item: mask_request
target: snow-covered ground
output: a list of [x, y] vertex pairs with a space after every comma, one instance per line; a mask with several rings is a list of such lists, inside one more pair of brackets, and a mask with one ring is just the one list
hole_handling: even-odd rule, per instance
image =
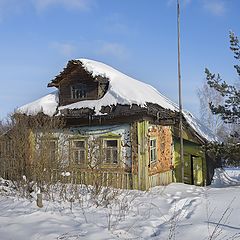
[[28, 200], [16, 196], [15, 190], [8, 186], [4, 186], [4, 180], [0, 185], [0, 240], [6, 240], [51, 239], [66, 240], [89, 239], [177, 239], [189, 240], [208, 239], [240, 239], [240, 169], [229, 169], [224, 172], [219, 169], [215, 175], [215, 179], [212, 185], [207, 187], [199, 187], [177, 183], [171, 184], [165, 187], [156, 187], [147, 192], [135, 191], [122, 191], [111, 204], [105, 207], [103, 205], [96, 207], [90, 199], [71, 203], [64, 201], [43, 201], [43, 208], [37, 208], [34, 199]]

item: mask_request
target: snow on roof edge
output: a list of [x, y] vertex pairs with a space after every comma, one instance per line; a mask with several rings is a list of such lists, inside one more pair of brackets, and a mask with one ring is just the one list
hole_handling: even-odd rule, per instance
[[55, 115], [57, 112], [58, 105], [59, 103], [58, 90], [55, 91], [50, 93], [30, 103], [24, 105], [20, 107], [15, 111], [18, 113], [20, 113], [28, 115], [36, 115], [41, 112], [51, 117]]
[[188, 124], [192, 127], [195, 132], [198, 133], [201, 137], [210, 142], [221, 142], [219, 138], [214, 134], [213, 133], [210, 129], [202, 124], [199, 119], [194, 116], [193, 114], [186, 110], [183, 110], [183, 116], [186, 120]]

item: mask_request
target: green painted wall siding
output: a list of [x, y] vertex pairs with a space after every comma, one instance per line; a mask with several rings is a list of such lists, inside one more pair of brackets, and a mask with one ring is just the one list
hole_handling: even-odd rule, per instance
[[139, 184], [138, 189], [144, 190], [148, 189], [149, 186], [148, 181], [148, 165], [149, 161], [148, 148], [148, 135], [147, 137], [148, 132], [148, 128], [149, 124], [148, 121], [142, 121], [137, 123], [137, 136], [139, 149], [138, 150], [138, 178]]
[[[204, 185], [206, 180], [206, 162], [205, 155], [201, 148], [201, 145], [196, 143], [185, 140], [184, 141], [184, 177], [185, 183], [192, 184], [200, 185]], [[180, 151], [180, 146], [179, 139], [174, 138], [174, 143], [174, 160], [173, 160], [175, 168], [175, 179], [177, 182], [181, 182], [182, 176], [181, 172]]]

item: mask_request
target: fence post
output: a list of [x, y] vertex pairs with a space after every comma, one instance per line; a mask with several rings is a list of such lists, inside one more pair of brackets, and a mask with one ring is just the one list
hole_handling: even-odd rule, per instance
[[42, 193], [38, 193], [37, 196], [37, 205], [40, 209], [41, 208], [43, 207], [42, 198]]

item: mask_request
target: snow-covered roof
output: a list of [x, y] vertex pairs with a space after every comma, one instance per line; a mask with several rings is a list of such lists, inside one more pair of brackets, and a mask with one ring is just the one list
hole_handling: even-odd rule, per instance
[[[100, 62], [87, 59], [76, 59], [80, 62], [87, 72], [91, 73], [93, 77], [102, 76], [109, 79], [109, 86], [107, 92], [101, 99], [95, 100], [86, 100], [63, 106], [58, 107], [59, 103], [58, 92], [56, 91], [45, 96], [33, 102], [20, 107], [17, 111], [28, 115], [35, 115], [40, 112], [50, 116], [59, 113], [60, 110], [67, 109], [76, 109], [87, 108], [94, 109], [96, 115], [101, 115], [101, 109], [103, 106], [118, 105], [116, 104], [125, 105], [132, 105], [134, 104], [145, 107], [147, 103], [153, 103], [157, 104], [163, 108], [178, 112], [178, 106], [173, 102], [161, 94], [160, 92], [150, 85], [142, 82], [130, 77], [106, 64]], [[210, 130], [205, 127], [192, 115], [188, 112], [184, 110], [184, 117], [189, 124], [200, 136], [209, 141], [217, 141], [216, 137], [212, 134]]]
[[193, 116], [189, 111], [185, 110], [183, 111], [183, 115], [187, 122], [198, 135], [203, 138], [211, 142], [218, 142], [220, 141], [216, 135], [214, 135], [212, 131], [201, 123], [200, 120]]
[[165, 109], [169, 109], [175, 111], [177, 110], [173, 103], [154, 88], [150, 85], [137, 80], [132, 78], [109, 66], [103, 63], [91, 60], [85, 59], [77, 59], [82, 63], [85, 70], [91, 73], [93, 77], [100, 76], [105, 77], [109, 79], [109, 85], [107, 93], [100, 99], [96, 100], [91, 100], [81, 101], [68, 105], [59, 107], [59, 110], [66, 109], [78, 109], [87, 107], [90, 108], [95, 109], [96, 115], [101, 115], [100, 111], [103, 106], [115, 105], [119, 104], [124, 105], [130, 105], [135, 104], [143, 106], [148, 102], [155, 103], [159, 105]]
[[28, 115], [36, 115], [41, 112], [49, 116], [52, 116], [57, 113], [57, 108], [59, 103], [58, 90], [55, 91], [42, 97], [41, 98], [34, 101], [25, 105], [24, 105], [17, 109], [17, 112], [22, 113]]

